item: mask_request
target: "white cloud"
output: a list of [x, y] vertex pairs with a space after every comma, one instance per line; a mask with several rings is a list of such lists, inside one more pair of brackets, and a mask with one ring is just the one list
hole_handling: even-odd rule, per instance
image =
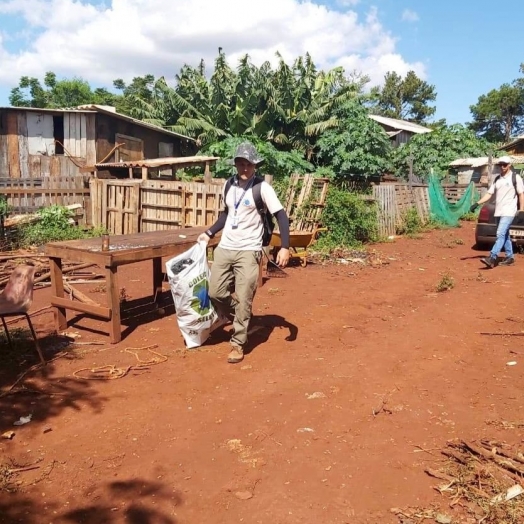
[[402, 14], [402, 19], [403, 21], [412, 22], [417, 22], [419, 19], [419, 15], [414, 11], [409, 9], [405, 9]]
[[[111, 81], [119, 77], [129, 81], [133, 76], [150, 74], [172, 78], [185, 63], [196, 67], [203, 58], [211, 70], [220, 46], [234, 67], [242, 55], [248, 53], [257, 65], [268, 59], [275, 64], [275, 54], [278, 50], [288, 62], [309, 51], [317, 67], [326, 68], [343, 65], [348, 72], [355, 69], [367, 74], [378, 83], [387, 71], [394, 70], [402, 74], [413, 68], [421, 78], [425, 76], [424, 66], [419, 63], [407, 63], [395, 50], [396, 41], [379, 21], [375, 9], [361, 19], [354, 10], [339, 12], [312, 1], [288, 0], [270, 0], [247, 3], [243, 0], [224, 0], [212, 2], [208, 0], [114, 0], [98, 6], [82, 0], [0, 0], [0, 21], [3, 14], [22, 17], [27, 30], [32, 31], [32, 39], [19, 39], [19, 52], [9, 52], [3, 43], [10, 39], [9, 49], [13, 49], [13, 39], [17, 37], [0, 23], [0, 86], [14, 87], [22, 74], [42, 78], [46, 71], [53, 71], [60, 77], [80, 76], [95, 86], [111, 87]], [[359, 0], [339, 0], [347, 6], [356, 4]]]

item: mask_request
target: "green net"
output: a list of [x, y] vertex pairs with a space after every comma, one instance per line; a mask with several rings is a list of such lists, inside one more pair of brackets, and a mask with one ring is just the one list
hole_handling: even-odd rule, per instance
[[470, 183], [466, 191], [459, 201], [455, 203], [451, 203], [446, 197], [441, 184], [437, 176], [433, 174], [429, 178], [429, 185], [428, 190], [429, 194], [430, 212], [432, 219], [444, 224], [451, 226], [457, 226], [460, 218], [469, 212], [470, 206], [480, 198], [479, 193], [474, 184]]

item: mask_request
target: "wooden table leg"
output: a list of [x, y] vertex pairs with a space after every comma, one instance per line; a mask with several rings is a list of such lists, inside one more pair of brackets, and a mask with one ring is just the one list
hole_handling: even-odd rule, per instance
[[121, 341], [121, 323], [120, 300], [120, 291], [117, 272], [118, 267], [106, 267], [106, 274], [107, 296], [108, 306], [111, 311], [111, 317], [109, 321], [110, 343], [117, 343]]
[[159, 299], [162, 292], [163, 273], [162, 268], [162, 257], [152, 258], [153, 268], [153, 294], [154, 300], [157, 304]]
[[[51, 287], [53, 297], [60, 298], [64, 298], [64, 290], [62, 268], [62, 260], [59, 258], [50, 257], [49, 260], [50, 265]], [[67, 329], [67, 322], [66, 309], [61, 307], [54, 307], [55, 319], [55, 327], [58, 332]]]

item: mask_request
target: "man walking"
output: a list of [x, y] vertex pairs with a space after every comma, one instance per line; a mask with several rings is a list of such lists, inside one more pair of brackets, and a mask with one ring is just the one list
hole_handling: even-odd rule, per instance
[[[199, 236], [198, 240], [207, 242], [223, 229], [220, 241], [214, 252], [214, 258], [211, 272], [209, 296], [224, 324], [234, 311], [233, 334], [230, 342], [231, 348], [228, 358], [228, 363], [237, 363], [243, 360], [249, 325], [252, 314], [252, 303], [257, 288], [263, 243], [263, 221], [255, 200], [254, 193], [258, 195], [269, 212], [277, 219], [282, 241], [282, 249], [278, 252], [276, 262], [283, 269], [289, 262], [289, 219], [273, 188], [261, 178], [256, 176], [256, 169], [263, 161], [252, 144], [246, 141], [237, 147], [233, 161], [238, 175], [226, 184], [224, 198], [225, 208], [215, 223], [204, 233]], [[231, 289], [233, 282], [235, 297], [232, 296]]]
[[490, 269], [494, 268], [497, 264], [497, 257], [500, 251], [504, 248], [506, 257], [498, 264], [505, 266], [514, 264], [515, 261], [513, 251], [512, 242], [509, 236], [509, 230], [518, 209], [524, 212], [524, 186], [522, 178], [511, 170], [511, 159], [507, 155], [499, 158], [497, 162], [500, 167], [501, 174], [497, 176], [485, 195], [475, 204], [471, 206], [472, 213], [479, 206], [489, 201], [493, 194], [495, 194], [495, 211], [494, 215], [497, 222], [496, 241], [488, 257], [482, 258], [481, 261]]

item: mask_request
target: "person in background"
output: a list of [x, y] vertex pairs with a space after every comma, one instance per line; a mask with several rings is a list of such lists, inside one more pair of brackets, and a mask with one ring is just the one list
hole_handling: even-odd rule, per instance
[[[252, 313], [252, 305], [258, 282], [262, 252], [263, 222], [253, 198], [253, 186], [261, 183], [260, 194], [263, 202], [267, 209], [277, 220], [282, 240], [282, 246], [277, 255], [276, 263], [283, 268], [289, 263], [289, 219], [272, 186], [256, 176], [256, 169], [263, 161], [252, 143], [244, 142], [237, 147], [233, 161], [237, 172], [227, 193], [224, 197], [225, 208], [215, 223], [204, 233], [199, 236], [198, 241], [209, 242], [219, 231], [223, 230], [219, 244], [215, 250], [210, 279], [209, 295], [213, 304], [219, 315], [221, 325], [225, 324], [234, 312], [233, 333], [230, 341], [231, 350], [228, 356], [228, 363], [238, 363], [244, 359], [244, 347], [248, 338], [248, 331]], [[234, 281], [234, 298], [231, 292], [231, 286]]]
[[488, 257], [482, 258], [481, 261], [490, 269], [494, 268], [497, 264], [497, 258], [500, 251], [504, 248], [506, 257], [497, 265], [508, 266], [514, 264], [515, 260], [513, 251], [512, 242], [509, 235], [509, 230], [517, 211], [524, 211], [524, 184], [520, 175], [514, 174], [511, 168], [511, 158], [507, 156], [503, 156], [498, 159], [497, 163], [500, 167], [500, 173], [490, 187], [485, 195], [476, 203], [472, 205], [470, 210], [474, 212], [478, 206], [488, 202], [493, 195], [495, 195], [495, 211], [494, 215], [497, 222], [496, 241]]

